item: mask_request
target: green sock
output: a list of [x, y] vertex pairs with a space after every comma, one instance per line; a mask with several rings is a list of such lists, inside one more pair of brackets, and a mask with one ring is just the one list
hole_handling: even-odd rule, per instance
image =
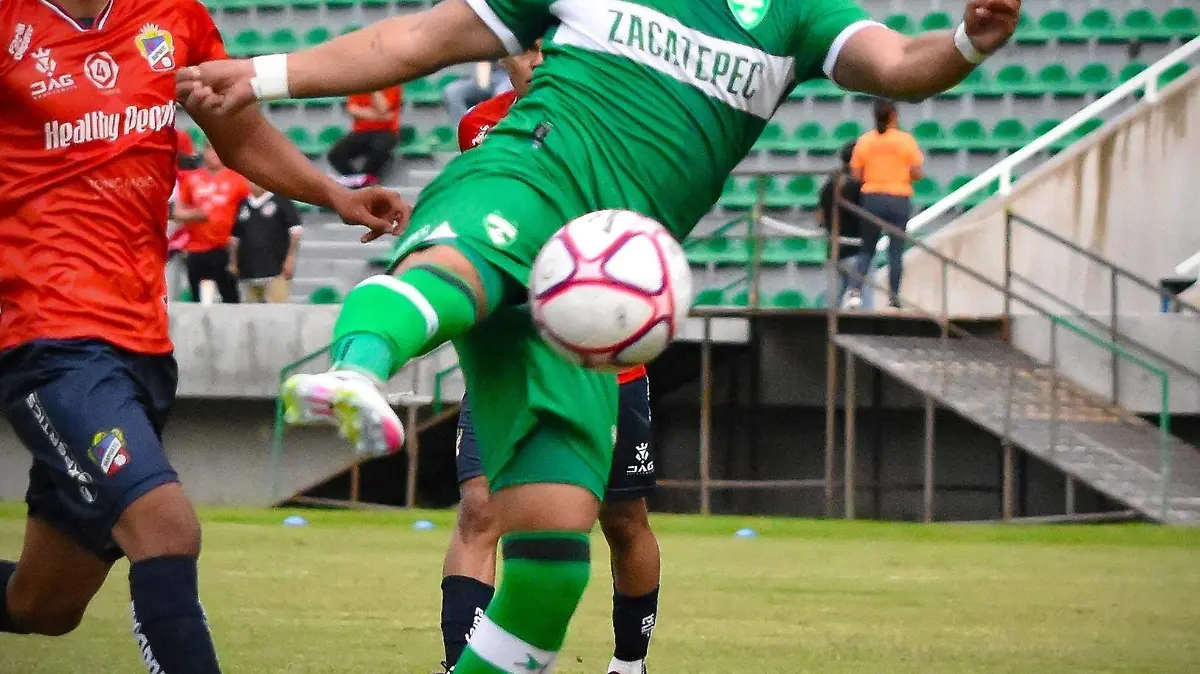
[[564, 642], [568, 626], [587, 585], [590, 573], [590, 541], [587, 534], [575, 532], [530, 532], [509, 534], [503, 538], [504, 568], [503, 580], [483, 619], [475, 629], [466, 651], [455, 669], [455, 674], [527, 674], [549, 670]]
[[334, 344], [331, 357], [334, 369], [349, 369], [365, 373], [385, 382], [413, 357], [430, 350], [467, 330], [477, 319], [477, 303], [470, 288], [460, 277], [439, 268], [422, 266], [407, 270], [398, 277], [380, 275], [366, 279], [347, 295], [334, 330]]

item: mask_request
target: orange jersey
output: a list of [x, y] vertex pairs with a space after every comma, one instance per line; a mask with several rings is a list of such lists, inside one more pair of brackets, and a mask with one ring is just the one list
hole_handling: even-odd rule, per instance
[[226, 56], [220, 36], [205, 8], [196, 0], [112, 0], [86, 28], [49, 0], [5, 0], [0, 3], [0, 177], [0, 350], [37, 339], [97, 338], [138, 353], [170, 353], [165, 282], [167, 199], [176, 181], [175, 69]]
[[179, 200], [185, 206], [199, 208], [205, 212], [207, 219], [188, 223], [189, 240], [183, 249], [187, 252], [203, 252], [227, 246], [236, 220], [240, 202], [251, 194], [249, 183], [244, 177], [228, 168], [222, 168], [214, 173], [204, 168], [180, 173]]
[[[387, 120], [380, 121], [355, 119], [353, 123], [352, 131], [356, 133], [376, 131], [389, 131], [395, 133], [399, 131], [402, 102], [402, 88], [398, 85], [381, 91], [388, 104], [391, 115]], [[355, 94], [348, 97], [347, 105], [370, 108], [374, 106], [374, 94], [369, 92], [364, 94]]]
[[859, 139], [852, 154], [851, 167], [861, 172], [863, 182], [861, 193], [866, 194], [885, 194], [897, 196], [913, 196], [911, 170], [920, 167], [924, 160], [919, 147], [913, 136], [899, 129], [888, 129], [883, 135], [872, 129]]
[[[516, 91], [509, 91], [480, 103], [470, 109], [460, 121], [458, 129], [458, 139], [460, 150], [464, 152], [481, 144], [489, 133], [507, 114], [517, 100]], [[624, 384], [647, 376], [645, 365], [639, 365], [622, 371], [618, 375], [618, 384]]]

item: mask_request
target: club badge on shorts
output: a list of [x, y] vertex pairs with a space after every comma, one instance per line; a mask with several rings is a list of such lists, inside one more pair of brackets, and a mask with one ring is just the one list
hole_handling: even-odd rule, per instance
[[146, 59], [152, 70], [159, 72], [166, 72], [174, 69], [175, 65], [173, 37], [169, 32], [160, 28], [154, 24], [145, 24], [135, 39], [135, 43], [142, 56]]
[[89, 457], [110, 478], [114, 476], [130, 462], [128, 447], [121, 429], [113, 429], [107, 433], [96, 433], [93, 439], [93, 445], [89, 452]]

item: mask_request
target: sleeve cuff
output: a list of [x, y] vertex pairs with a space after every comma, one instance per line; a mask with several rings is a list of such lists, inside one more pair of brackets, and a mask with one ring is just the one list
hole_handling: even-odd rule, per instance
[[488, 3], [488, 0], [465, 0], [471, 8], [488, 27], [501, 41], [510, 55], [520, 54], [524, 49], [516, 35], [508, 28]]
[[823, 63], [823, 71], [828, 78], [833, 79], [833, 73], [842, 50], [851, 37], [865, 28], [876, 26], [886, 28], [882, 23], [869, 20], [860, 20], [849, 25], [840, 32], [831, 45]]

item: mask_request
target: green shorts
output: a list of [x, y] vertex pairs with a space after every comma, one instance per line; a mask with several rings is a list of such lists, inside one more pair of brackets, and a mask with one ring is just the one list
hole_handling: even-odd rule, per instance
[[[555, 483], [583, 486], [602, 500], [609, 478], [616, 433], [618, 390], [616, 376], [582, 368], [561, 358], [539, 337], [525, 304], [525, 293], [508, 293], [487, 318], [453, 341], [467, 384], [483, 468], [492, 492], [518, 484]], [[433, 245], [453, 245], [475, 262], [493, 266], [516, 287], [527, 287], [532, 263], [542, 246], [567, 221], [580, 213], [568, 213], [514, 177], [482, 176], [427, 190], [416, 207], [409, 230], [396, 253], [396, 262], [413, 251]]]

